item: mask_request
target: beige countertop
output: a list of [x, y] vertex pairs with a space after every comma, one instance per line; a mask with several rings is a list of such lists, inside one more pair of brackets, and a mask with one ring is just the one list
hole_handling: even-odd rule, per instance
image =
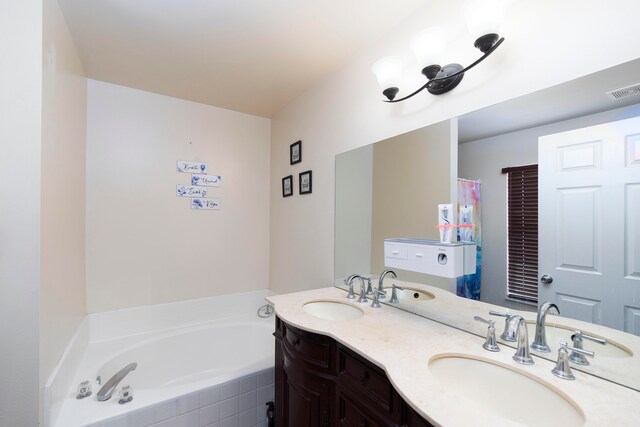
[[[499, 364], [536, 380], [562, 395], [581, 411], [585, 419], [584, 426], [637, 426], [640, 419], [640, 393], [573, 369], [575, 381], [561, 380], [550, 373], [556, 363], [535, 357], [535, 364], [530, 366], [521, 365], [512, 360], [514, 349], [501, 345], [501, 351], [497, 353], [488, 352], [481, 347], [485, 339], [392, 307], [384, 305], [378, 309], [346, 299], [345, 291], [332, 287], [309, 291], [268, 297], [268, 301], [274, 305], [277, 315], [286, 322], [301, 329], [329, 336], [352, 349], [384, 370], [396, 389], [411, 406], [425, 418], [434, 424], [446, 427], [483, 426], [516, 426], [523, 425], [497, 415], [472, 399], [466, 400], [455, 395], [434, 377], [429, 368], [429, 361], [433, 358], [445, 354], [462, 355]], [[331, 300], [354, 305], [366, 313], [358, 319], [345, 321], [324, 320], [305, 313], [302, 308], [305, 303], [319, 300]], [[500, 400], [500, 393], [520, 393], [523, 399], [527, 399], [527, 389], [517, 390], [490, 390]], [[558, 425], [563, 425], [559, 418]]]

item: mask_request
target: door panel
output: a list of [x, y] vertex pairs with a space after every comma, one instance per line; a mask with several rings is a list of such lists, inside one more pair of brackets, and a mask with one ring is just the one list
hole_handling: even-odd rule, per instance
[[558, 209], [556, 229], [560, 232], [558, 240], [558, 259], [557, 268], [570, 269], [587, 273], [600, 273], [600, 230], [601, 204], [600, 187], [583, 187], [579, 188], [558, 188]]
[[556, 302], [562, 315], [600, 324], [640, 335], [640, 117], [546, 136], [539, 138], [539, 274], [553, 276], [553, 283], [539, 286], [539, 304], [548, 301]]
[[630, 184], [626, 186], [626, 200], [625, 225], [626, 233], [625, 240], [626, 244], [625, 251], [625, 257], [626, 263], [625, 270], [625, 275], [627, 279], [640, 280], [640, 215], [637, 214], [640, 213], [640, 184]]

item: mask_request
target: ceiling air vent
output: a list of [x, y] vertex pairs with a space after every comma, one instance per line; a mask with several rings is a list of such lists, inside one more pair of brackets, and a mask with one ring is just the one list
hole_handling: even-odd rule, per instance
[[607, 92], [605, 93], [613, 100], [617, 100], [628, 97], [640, 95], [640, 83], [618, 89]]

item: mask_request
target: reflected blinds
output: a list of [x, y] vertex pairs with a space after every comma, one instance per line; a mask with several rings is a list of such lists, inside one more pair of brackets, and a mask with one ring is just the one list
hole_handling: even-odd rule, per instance
[[528, 165], [501, 169], [502, 173], [507, 175], [507, 218], [508, 222], [507, 273], [507, 297], [534, 302], [538, 301], [538, 165]]

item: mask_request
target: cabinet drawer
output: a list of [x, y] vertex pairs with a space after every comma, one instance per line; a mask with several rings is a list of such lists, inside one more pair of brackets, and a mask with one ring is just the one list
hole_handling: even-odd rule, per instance
[[305, 364], [325, 369], [331, 368], [332, 339], [292, 328], [285, 324], [283, 343], [288, 353], [294, 361]]
[[402, 259], [406, 260], [408, 256], [408, 249], [406, 245], [403, 245], [384, 242], [384, 257], [387, 258]]
[[363, 361], [359, 357], [348, 352], [342, 347], [339, 353], [339, 373], [338, 377], [341, 385], [354, 391], [370, 401], [370, 405], [375, 407], [394, 418], [399, 420], [401, 416], [400, 400], [399, 396], [387, 378], [383, 371]]

